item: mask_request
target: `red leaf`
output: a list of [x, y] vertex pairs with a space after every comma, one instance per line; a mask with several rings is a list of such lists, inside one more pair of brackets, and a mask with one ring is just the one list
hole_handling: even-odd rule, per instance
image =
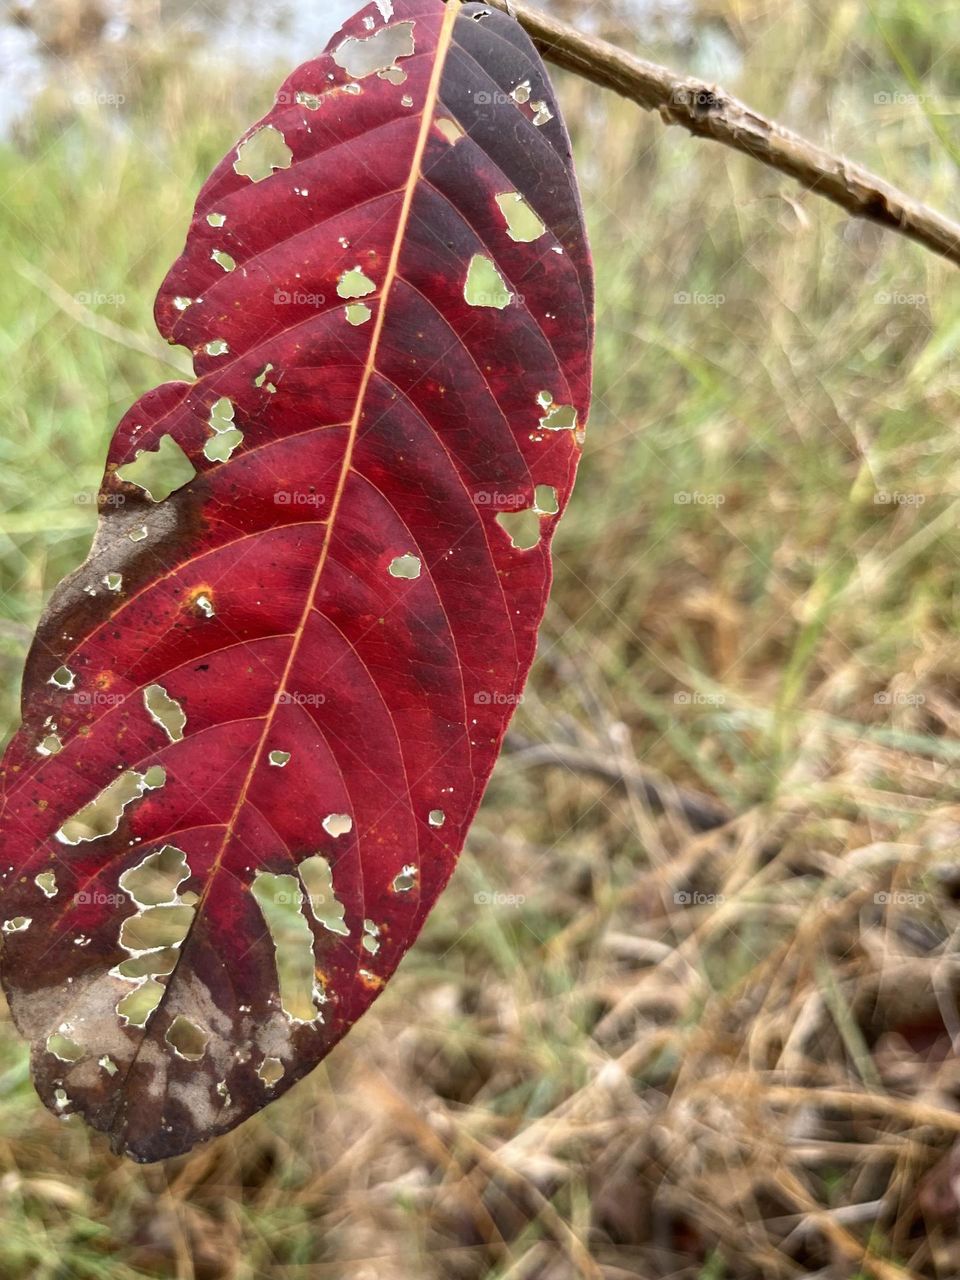
[[[530, 667], [550, 579], [549, 539], [572, 488], [589, 398], [593, 281], [568, 141], [543, 65], [519, 25], [482, 5], [398, 0], [385, 28], [379, 1], [352, 18], [322, 56], [292, 73], [269, 113], [218, 166], [200, 193], [184, 252], [162, 286], [155, 309], [160, 332], [194, 351], [197, 382], [166, 384], [145, 395], [120, 422], [108, 453], [97, 536], [89, 558], [54, 594], [26, 664], [22, 728], [3, 762], [3, 978], [18, 1028], [32, 1040], [34, 1076], [45, 1103], [61, 1113], [78, 1111], [136, 1160], [158, 1160], [235, 1126], [315, 1066], [372, 1002], [413, 940], [452, 871]], [[167, 498], [131, 483], [131, 463], [174, 441], [197, 473]], [[539, 542], [516, 548], [502, 525], [525, 510]]]

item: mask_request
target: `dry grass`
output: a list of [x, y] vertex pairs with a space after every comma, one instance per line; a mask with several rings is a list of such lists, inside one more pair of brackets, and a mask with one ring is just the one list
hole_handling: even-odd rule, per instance
[[[597, 257], [600, 301], [597, 400], [578, 492], [558, 539], [557, 582], [517, 740], [561, 744], [603, 767], [532, 766], [521, 753], [504, 757], [451, 888], [378, 1006], [311, 1078], [235, 1134], [166, 1167], [138, 1169], [113, 1159], [77, 1122], [51, 1118], [32, 1095], [22, 1045], [0, 1027], [0, 1274], [12, 1277], [335, 1278], [339, 1280], [723, 1280], [953, 1278], [959, 1274], [960, 1079], [953, 1050], [960, 1032], [958, 582], [957, 283], [947, 265], [839, 214], [750, 164], [687, 138], [580, 84], [565, 80]], [[12, 264], [1, 306], [5, 358], [2, 584], [6, 623], [0, 637], [8, 722], [26, 638], [47, 590], [83, 553], [91, 512], [75, 495], [95, 488], [106, 436], [124, 406], [167, 373], [144, 347], [150, 296], [177, 249], [198, 180], [265, 100], [264, 82], [224, 69], [211, 83], [168, 34], [146, 31], [135, 48], [79, 54], [128, 99], [124, 111], [81, 114], [53, 89], [0, 158], [0, 238]], [[877, 5], [710, 0], [694, 38], [651, 25], [643, 51], [708, 74], [720, 49], [735, 92], [955, 213], [956, 14], [944, 4], [893, 0]], [[719, 800], [736, 816], [723, 828], [699, 835], [616, 780], [639, 763]], [[64, 291], [124, 295], [98, 314], [132, 336], [126, 345], [93, 331], [37, 283], [37, 269]]]

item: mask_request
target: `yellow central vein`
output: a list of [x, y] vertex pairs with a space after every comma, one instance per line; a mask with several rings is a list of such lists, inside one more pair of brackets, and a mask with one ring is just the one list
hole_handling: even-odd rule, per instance
[[[420, 128], [400, 211], [397, 227], [381, 291], [381, 297], [351, 420], [342, 464], [329, 512], [323, 543], [300, 620], [293, 634], [288, 657], [278, 688], [278, 693], [285, 690], [316, 596], [329, 552], [338, 511], [344, 493], [370, 382], [372, 378], [385, 321], [390, 292], [397, 277], [399, 264], [415, 192], [422, 175], [422, 162], [439, 95], [440, 83], [461, 1], [450, 0], [446, 6], [437, 42], [436, 54], [425, 98]], [[255, 753], [224, 834], [220, 849], [212, 865], [196, 909], [199, 915], [209, 888], [222, 860], [265, 748], [280, 699], [276, 696], [265, 720]]]

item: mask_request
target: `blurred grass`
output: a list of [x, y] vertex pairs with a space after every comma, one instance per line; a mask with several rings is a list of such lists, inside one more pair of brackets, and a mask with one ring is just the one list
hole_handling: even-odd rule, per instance
[[[235, 1134], [162, 1169], [122, 1165], [74, 1120], [53, 1119], [33, 1096], [23, 1045], [0, 1023], [0, 1273], [5, 1277], [336, 1277], [340, 1280], [560, 1280], [568, 1276], [710, 1278], [960, 1275], [955, 1225], [919, 1211], [916, 1190], [948, 1154], [957, 1102], [948, 1072], [955, 1001], [958, 697], [959, 295], [953, 268], [905, 241], [857, 223], [750, 162], [695, 140], [567, 77], [558, 85], [574, 133], [598, 268], [597, 397], [577, 493], [557, 538], [556, 580], [538, 664], [516, 731], [530, 740], [571, 743], [623, 766], [636, 760], [723, 799], [739, 817], [729, 830], [698, 839], [610, 781], [503, 760], [451, 888], [377, 1009], [310, 1079]], [[195, 190], [238, 133], [265, 108], [283, 67], [252, 75], [158, 30], [160, 39], [93, 48], [62, 65], [0, 153], [0, 341], [7, 376], [0, 392], [0, 654], [3, 726], [12, 732], [25, 645], [48, 592], [86, 554], [106, 441], [123, 410], [174, 370], [153, 354], [152, 295], [182, 243]], [[724, 79], [739, 96], [956, 215], [959, 11], [950, 3], [703, 0], [694, 38], [663, 24], [631, 32], [604, 10], [603, 29], [650, 56]], [[888, 1110], [825, 1111], [816, 1089], [857, 1089], [863, 1079]], [[122, 107], [74, 104], [77, 83], [126, 97]], [[918, 1099], [937, 1111], [936, 1125], [910, 1110]]]

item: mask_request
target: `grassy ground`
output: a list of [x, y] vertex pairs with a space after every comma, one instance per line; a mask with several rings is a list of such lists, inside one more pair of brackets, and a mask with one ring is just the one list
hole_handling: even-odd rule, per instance
[[[516, 721], [516, 742], [557, 743], [579, 757], [577, 768], [538, 766], [520, 750], [504, 756], [451, 887], [377, 1008], [309, 1079], [236, 1133], [166, 1167], [139, 1169], [117, 1161], [76, 1120], [56, 1121], [34, 1098], [24, 1048], [0, 1021], [0, 1273], [5, 1277], [334, 1277], [338, 1280], [667, 1280], [946, 1277], [960, 1275], [958, 1221], [960, 973], [954, 940], [960, 919], [960, 749], [958, 340], [960, 301], [953, 268], [902, 240], [858, 224], [747, 161], [691, 139], [580, 83], [560, 83], [575, 136], [599, 274], [597, 396], [578, 491], [557, 540], [557, 578], [532, 687]], [[86, 553], [105, 443], [120, 413], [146, 388], [174, 374], [149, 322], [152, 295], [181, 243], [194, 193], [215, 160], [267, 103], [280, 67], [258, 76], [209, 64], [170, 30], [64, 57], [50, 89], [0, 151], [0, 345], [6, 374], [0, 392], [0, 660], [3, 728], [14, 728], [20, 663], [46, 593]], [[667, 26], [619, 38], [685, 69], [716, 69], [747, 101], [868, 164], [956, 216], [960, 15], [948, 1], [703, 0], [696, 41]], [[699, 837], [616, 780], [639, 763], [725, 802], [735, 819]], [[92, 83], [124, 104], [72, 98]]]

